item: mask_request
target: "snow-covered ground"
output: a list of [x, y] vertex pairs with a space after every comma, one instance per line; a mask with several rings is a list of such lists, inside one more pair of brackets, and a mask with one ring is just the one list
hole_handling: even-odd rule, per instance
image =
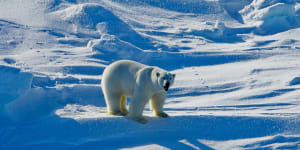
[[[94, 149], [206, 149], [300, 149], [300, 5], [300, 0], [156, 0], [0, 0], [0, 150], [20, 149], [25, 150], [44, 149], [85, 149], [89, 150]], [[158, 66], [176, 74], [175, 84], [169, 91], [164, 110], [172, 117], [165, 119], [154, 117], [148, 105], [144, 113], [149, 120], [147, 124], [143, 125], [121, 117], [107, 115], [104, 99], [100, 86], [102, 72], [107, 65], [119, 59], [128, 59], [151, 65]]]

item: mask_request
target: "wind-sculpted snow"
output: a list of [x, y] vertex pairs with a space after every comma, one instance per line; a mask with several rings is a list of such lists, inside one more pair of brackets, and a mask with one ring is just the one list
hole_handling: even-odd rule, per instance
[[0, 96], [1, 102], [0, 100], [0, 105], [6, 104], [16, 99], [21, 96], [22, 96], [30, 89], [32, 78], [32, 74], [27, 72], [21, 72], [21, 70], [16, 68], [5, 66], [0, 65]]
[[143, 55], [143, 50], [135, 46], [130, 43], [123, 41], [112, 35], [103, 34], [100, 39], [92, 40], [88, 43], [87, 47], [98, 53], [104, 57], [107, 59], [112, 59], [108, 56], [111, 55], [113, 55], [110, 57], [125, 59], [133, 59], [133, 56], [142, 55]]
[[[0, 1], [0, 150], [19, 149], [55, 149], [59, 150], [74, 149], [208, 149], [299, 149], [300, 130], [299, 125], [300, 104], [299, 100], [300, 82], [300, 37], [300, 7], [299, 0], [130, 0], [25, 0]], [[108, 64], [121, 59], [131, 59], [148, 65], [157, 66], [176, 74], [175, 83], [168, 93], [164, 109], [171, 117], [165, 119], [154, 117], [150, 105], [146, 105], [144, 114], [149, 121], [145, 126], [132, 121], [125, 117], [106, 115], [106, 107], [100, 84], [103, 71]]]
[[111, 34], [118, 37], [120, 39], [126, 41], [135, 45], [138, 47], [146, 49], [151, 48], [151, 44], [150, 40], [134, 31], [129, 25], [125, 23], [116, 16], [111, 12], [98, 4], [92, 3], [88, 3], [86, 4], [77, 4], [61, 10], [54, 12], [54, 14], [60, 17], [66, 22], [70, 23], [70, 27], [74, 30], [78, 32], [85, 29], [92, 29], [98, 31], [99, 35], [107, 34]]
[[159, 0], [161, 1], [153, 0], [147, 0], [143, 1], [137, 0], [129, 0], [125, 1], [119, 0], [114, 0], [112, 1], [123, 3], [128, 3], [132, 5], [148, 5], [157, 7], [169, 10], [186, 13], [207, 14], [212, 14], [221, 13], [224, 11], [217, 1], [195, 0], [191, 1], [173, 0], [172, 1], [166, 0]]
[[293, 85], [299, 85], [300, 83], [300, 77], [296, 77], [292, 80], [291, 80], [289, 84], [292, 86]]
[[250, 31], [254, 29], [253, 28], [249, 28], [239, 29], [230, 28], [226, 27], [224, 23], [222, 22], [216, 21], [215, 25], [212, 27], [207, 29], [201, 30], [192, 30], [191, 34], [194, 35], [202, 36], [203, 37], [214, 42], [218, 42], [222, 43], [223, 42], [228, 43], [232, 43], [243, 42], [244, 41], [241, 36], [238, 36], [239, 33], [252, 32]]
[[289, 29], [294, 28], [299, 26], [300, 22], [297, 12], [295, 10], [296, 6], [296, 2], [291, 0], [276, 1], [272, 1], [254, 0], [251, 4], [247, 6], [242, 10], [240, 12], [242, 15], [245, 23], [254, 25], [258, 27], [256, 31], [255, 32], [259, 34], [272, 34], [284, 31]]

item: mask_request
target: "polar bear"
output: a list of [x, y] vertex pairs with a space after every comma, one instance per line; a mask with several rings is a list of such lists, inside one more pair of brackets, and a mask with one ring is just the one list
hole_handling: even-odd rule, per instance
[[[101, 85], [107, 107], [108, 113], [112, 115], [126, 115], [132, 120], [142, 123], [147, 123], [147, 120], [143, 116], [143, 111], [146, 104], [150, 101], [155, 116], [165, 118], [169, 116], [163, 111], [163, 105], [166, 97], [166, 93], [171, 85], [174, 83], [175, 78], [175, 74], [172, 74], [158, 67], [148, 66], [134, 61], [126, 60], [121, 60], [115, 62], [111, 64], [104, 70], [102, 78]], [[126, 107], [126, 97], [131, 97], [131, 101], [129, 105], [129, 113]]]

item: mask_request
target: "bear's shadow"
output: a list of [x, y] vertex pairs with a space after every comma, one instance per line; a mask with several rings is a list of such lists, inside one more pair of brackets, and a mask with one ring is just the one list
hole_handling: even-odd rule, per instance
[[[4, 145], [3, 149], [34, 149], [43, 148], [50, 146], [49, 148], [62, 149], [119, 149], [137, 147], [141, 147], [149, 145], [153, 145], [170, 149], [202, 149], [206, 150], [214, 149], [201, 140], [215, 141], [218, 142], [233, 140], [245, 139], [275, 135], [288, 132], [299, 133], [300, 129], [298, 125], [299, 121], [293, 124], [285, 118], [256, 117], [234, 116], [201, 116], [197, 115], [172, 116], [172, 113], [169, 113], [170, 117], [166, 119], [151, 116], [147, 114], [146, 115], [149, 120], [148, 124], [140, 124], [130, 120], [125, 117], [103, 116], [91, 119], [76, 120], [76, 118], [63, 118], [55, 115], [43, 120], [19, 123], [2, 124], [4, 134], [7, 134], [15, 138], [1, 139]], [[13, 132], [5, 129], [16, 128]], [[30, 135], [29, 139], [25, 141], [24, 140]], [[21, 132], [23, 134], [17, 134]]]
[[[201, 142], [201, 140], [222, 141], [234, 140], [252, 138], [261, 137], [279, 134], [287, 130], [286, 120], [278, 118], [258, 117], [226, 116], [175, 116], [165, 119], [149, 116], [147, 116], [149, 122], [143, 125], [124, 118], [115, 117], [107, 118], [110, 121], [99, 122], [99, 128], [101, 128], [101, 123], [112, 135], [100, 139], [102, 140], [89, 141], [76, 146], [75, 149], [85, 149], [95, 147], [107, 149], [118, 149], [136, 147], [144, 146], [153, 144], [170, 149], [200, 149], [209, 150], [215, 149]], [[299, 128], [289, 126], [289, 130], [299, 130]], [[108, 125], [104, 124], [108, 122], [112, 124], [110, 129]], [[96, 120], [91, 122], [97, 122]]]

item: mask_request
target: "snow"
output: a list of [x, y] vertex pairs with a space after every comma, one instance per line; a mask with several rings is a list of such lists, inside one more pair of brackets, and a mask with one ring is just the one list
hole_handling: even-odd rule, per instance
[[[30, 0], [24, 1], [18, 0], [0, 1], [0, 150], [19, 149], [138, 149], [300, 149], [300, 143], [300, 96], [299, 92], [300, 88], [300, 43], [299, 39], [300, 31], [300, 5], [299, 0], [248, 0], [244, 1], [232, 0], [159, 0], [76, 0]], [[108, 64], [121, 59], [129, 59], [150, 65], [159, 66], [177, 75], [174, 86], [169, 90], [164, 110], [171, 116], [165, 119], [154, 117], [149, 105], [146, 106], [144, 114], [150, 122], [144, 125], [131, 121], [127, 117], [111, 116], [106, 113], [106, 107], [100, 84], [103, 70]]]
[[21, 72], [20, 69], [7, 66], [0, 66], [0, 77], [1, 83], [0, 85], [1, 105], [6, 104], [25, 94], [30, 88], [30, 86], [32, 78], [32, 74], [31, 74], [27, 72]]
[[[277, 2], [276, 1], [272, 1], [254, 0], [253, 2], [242, 10], [240, 12], [242, 15], [245, 23], [252, 24], [258, 27], [258, 28], [256, 32], [260, 34], [272, 34], [290, 29], [299, 26], [299, 18], [296, 17], [297, 13], [296, 14], [295, 7], [298, 7], [297, 6], [295, 2], [289, 0]], [[276, 24], [276, 26], [273, 25]]]

